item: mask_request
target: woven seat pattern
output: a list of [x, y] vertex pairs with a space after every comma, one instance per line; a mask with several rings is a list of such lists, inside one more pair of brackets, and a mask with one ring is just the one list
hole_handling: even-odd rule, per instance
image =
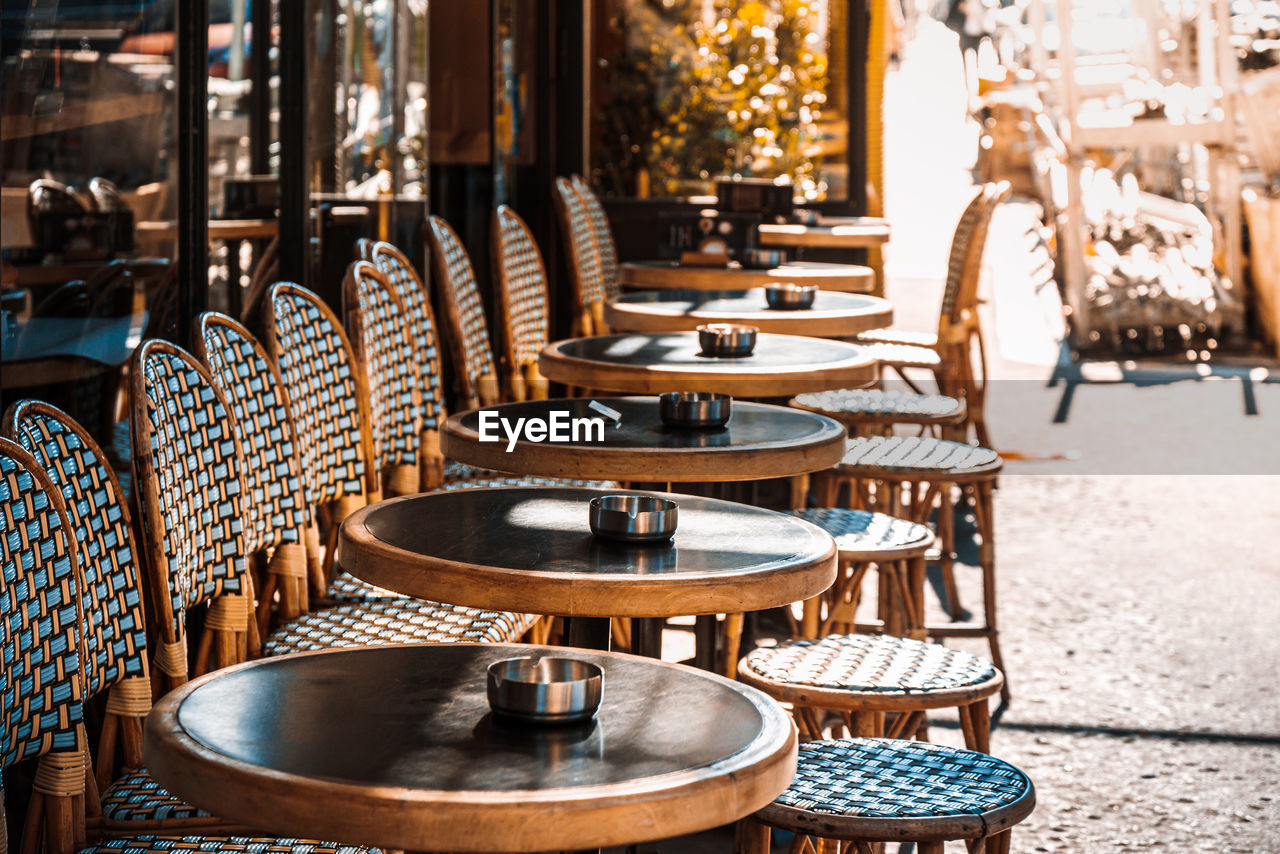
[[331, 601], [342, 603], [361, 603], [370, 601], [404, 599], [402, 594], [376, 586], [355, 577], [345, 571], [338, 571], [327, 589], [326, 595]]
[[937, 346], [938, 340], [936, 332], [905, 330], [890, 328], [882, 328], [862, 332], [855, 335], [855, 340], [859, 343], [871, 344], [875, 343], [892, 344], [933, 349]]
[[499, 472], [474, 466], [454, 460], [446, 460], [444, 466], [444, 481], [448, 482], [483, 477], [503, 476]]
[[85, 695], [90, 697], [125, 678], [146, 676], [146, 640], [137, 561], [132, 549], [125, 499], [101, 449], [69, 415], [45, 403], [24, 400], [9, 411], [5, 428], [31, 454], [60, 490], [77, 546], [83, 575], [82, 610], [85, 617]]
[[125, 775], [112, 783], [101, 796], [102, 816], [109, 821], [122, 822], [133, 822], [200, 817], [210, 817], [210, 814], [182, 800], [159, 785], [146, 770], [142, 769]]
[[150, 447], [136, 449], [153, 456], [155, 476], [154, 490], [140, 483], [144, 501], [156, 501], [161, 530], [151, 533], [159, 538], [168, 575], [172, 612], [177, 620], [189, 608], [220, 595], [241, 593], [244, 570], [243, 496], [240, 472], [244, 469], [228, 414], [214, 387], [190, 355], [162, 341], [149, 341], [137, 353], [142, 372], [146, 414], [150, 433]]
[[548, 336], [547, 287], [546, 274], [541, 255], [524, 221], [507, 204], [497, 208], [499, 278], [506, 322], [508, 357], [514, 366], [536, 365], [541, 350], [546, 346]]
[[590, 488], [619, 488], [619, 483], [612, 481], [585, 480], [536, 476], [507, 475], [500, 475], [493, 476], [483, 476], [445, 483], [435, 492], [494, 487], [523, 487], [546, 486]]
[[285, 624], [264, 642], [264, 655], [278, 655], [300, 651], [354, 646], [433, 642], [514, 642], [539, 619], [533, 616], [407, 599], [387, 601], [366, 601], [356, 605], [343, 605], [301, 617]]
[[594, 239], [590, 213], [580, 194], [575, 190], [570, 179], [559, 177], [554, 181], [565, 237], [566, 248], [579, 305], [584, 307], [605, 301], [605, 290], [599, 253]]
[[388, 281], [399, 300], [406, 319], [407, 328], [418, 365], [422, 408], [423, 429], [438, 429], [443, 418], [443, 401], [440, 374], [438, 339], [434, 313], [421, 280], [409, 259], [394, 246], [384, 241], [373, 242], [361, 239], [360, 244], [361, 252], [366, 260], [371, 260]]
[[574, 175], [571, 179], [572, 186], [581, 199], [585, 207], [598, 256], [603, 293], [606, 299], [615, 297], [620, 293], [618, 260], [616, 246], [608, 219], [603, 207], [585, 179], [580, 175]]
[[349, 290], [353, 285], [355, 301], [359, 315], [360, 343], [364, 356], [369, 396], [375, 468], [381, 472], [393, 466], [416, 466], [419, 435], [422, 428], [422, 410], [419, 371], [407, 321], [398, 298], [374, 265], [368, 262], [357, 261], [349, 268]]
[[111, 839], [77, 850], [77, 854], [378, 854], [379, 849], [290, 838], [226, 837], [193, 836], [183, 837], [137, 836]]
[[903, 417], [915, 419], [952, 419], [963, 413], [963, 404], [957, 399], [942, 395], [921, 394], [896, 390], [866, 389], [843, 389], [798, 395], [791, 401], [794, 405], [807, 409], [819, 411], [837, 418], [848, 415]]
[[308, 499], [318, 505], [345, 496], [362, 494], [365, 471], [361, 451], [361, 429], [357, 383], [349, 356], [349, 348], [333, 314], [314, 293], [287, 283], [277, 283], [270, 292], [272, 347], [288, 392], [291, 413], [303, 459], [302, 473], [310, 492]]
[[79, 647], [77, 585], [79, 570], [67, 543], [66, 521], [57, 503], [55, 488], [39, 470], [38, 464], [16, 444], [0, 439], [0, 621], [0, 746], [0, 768], [54, 749], [74, 749], [77, 745], [75, 726], [83, 721]]
[[863, 472], [871, 473], [877, 470], [896, 471], [960, 471], [986, 466], [998, 462], [999, 456], [994, 450], [928, 437], [876, 436], [851, 439], [840, 466], [856, 468]]
[[925, 347], [891, 343], [863, 343], [859, 342], [860, 351], [884, 364], [908, 367], [935, 368], [941, 365], [941, 357], [935, 350]]
[[792, 512], [791, 515], [816, 525], [831, 534], [837, 541], [838, 546], [844, 549], [866, 551], [897, 549], [933, 541], [932, 531], [925, 525], [879, 513], [838, 508], [809, 508]]
[[914, 693], [954, 689], [981, 684], [995, 678], [998, 672], [989, 660], [936, 644], [885, 635], [831, 635], [814, 640], [790, 640], [773, 647], [758, 648], [745, 657], [742, 669], [770, 682], [829, 689], [868, 692]]
[[796, 776], [789, 787], [773, 803], [814, 812], [846, 816], [901, 819], [983, 815], [1016, 801], [1030, 792], [1030, 782], [1019, 769], [985, 754], [924, 742], [886, 739], [841, 739], [800, 743]]
[[299, 541], [307, 523], [299, 465], [295, 450], [293, 429], [280, 388], [281, 383], [262, 346], [242, 325], [223, 315], [206, 314], [201, 317], [200, 328], [203, 356], [215, 385], [222, 391], [232, 410], [233, 426], [245, 461], [244, 474], [248, 495], [247, 510], [250, 551]]
[[478, 400], [482, 377], [496, 377], [496, 371], [481, 297], [471, 261], [453, 229], [441, 217], [433, 216], [429, 220], [439, 274], [438, 278], [453, 326], [453, 341], [458, 359], [454, 367], [462, 381], [464, 397]]

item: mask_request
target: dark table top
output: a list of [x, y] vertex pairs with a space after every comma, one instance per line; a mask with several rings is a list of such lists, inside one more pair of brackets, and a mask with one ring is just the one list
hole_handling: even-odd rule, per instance
[[608, 335], [562, 340], [548, 345], [540, 356], [539, 369], [548, 379], [589, 388], [640, 393], [687, 390], [718, 391], [745, 397], [783, 397], [810, 391], [859, 386], [875, 380], [878, 365], [868, 348], [830, 339], [760, 332], [753, 355], [736, 358], [701, 356], [697, 332], [676, 333]]
[[[411, 496], [379, 502], [351, 514], [340, 529], [339, 563], [356, 577], [407, 595], [469, 606], [568, 616], [610, 617], [621, 616], [656, 617], [755, 610], [806, 599], [826, 589], [834, 579], [835, 545], [829, 534], [792, 516], [732, 502], [695, 496], [583, 488], [531, 487], [465, 490]], [[678, 528], [670, 544], [625, 545], [595, 537], [588, 527], [588, 503], [592, 497], [615, 493], [663, 495], [679, 503]]]
[[[435, 644], [339, 650], [271, 658], [220, 671], [170, 693], [154, 707], [146, 728], [146, 761], [158, 781], [182, 797], [223, 817], [275, 832], [415, 850], [565, 850], [633, 843], [716, 826], [753, 812], [783, 790], [795, 768], [795, 734], [786, 713], [761, 692], [691, 668], [625, 655], [514, 645]], [[535, 654], [590, 660], [604, 668], [603, 700], [595, 720], [578, 726], [542, 726], [504, 722], [490, 714], [485, 693], [486, 667], [494, 661]]]
[[844, 454], [844, 427], [832, 419], [792, 408], [734, 400], [729, 424], [720, 430], [696, 430], [668, 427], [660, 421], [657, 397], [599, 397], [594, 399], [623, 415], [617, 427], [606, 418], [603, 441], [594, 443], [581, 434], [578, 442], [534, 442], [521, 438], [510, 453], [505, 433], [499, 428], [500, 442], [480, 442], [480, 412], [492, 412], [512, 423], [521, 418], [549, 419], [552, 412], [564, 412], [567, 419], [604, 417], [590, 407], [591, 398], [567, 398], [505, 404], [456, 414], [448, 419], [442, 431], [442, 450], [449, 458], [477, 466], [520, 474], [662, 482], [706, 482], [786, 477], [825, 469], [837, 464]]
[[800, 310], [781, 310], [768, 308], [765, 288], [752, 288], [743, 290], [660, 290], [629, 293], [610, 300], [605, 309], [605, 322], [618, 331], [657, 332], [687, 330], [703, 323], [744, 323], [756, 326], [763, 332], [834, 337], [850, 337], [860, 332], [890, 325], [893, 315], [892, 304], [887, 300], [862, 294], [818, 290], [812, 308]]

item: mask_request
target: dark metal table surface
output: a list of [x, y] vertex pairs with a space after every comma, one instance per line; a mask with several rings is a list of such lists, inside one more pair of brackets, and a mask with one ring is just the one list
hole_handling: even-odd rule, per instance
[[742, 290], [659, 290], [630, 293], [609, 300], [604, 309], [604, 319], [612, 330], [627, 332], [665, 332], [690, 330], [703, 323], [750, 324], [765, 332], [825, 337], [850, 338], [858, 333], [891, 325], [893, 317], [893, 306], [888, 300], [867, 295], [823, 290], [817, 292], [813, 306], [807, 309], [772, 309], [768, 306], [764, 287]]
[[[276, 833], [411, 850], [488, 851], [572, 850], [635, 843], [712, 828], [748, 815], [768, 803], [788, 785], [795, 768], [796, 734], [788, 716], [774, 701], [752, 689], [694, 669], [626, 655], [517, 645], [435, 644], [332, 650], [270, 658], [218, 671], [175, 690], [157, 703], [146, 722], [146, 764], [163, 787], [218, 816]], [[604, 671], [603, 700], [594, 721], [569, 727], [507, 723], [491, 715], [485, 695], [486, 667], [497, 660], [532, 655], [575, 657], [597, 663]]]
[[[341, 526], [338, 559], [345, 570], [368, 582], [410, 596], [468, 606], [574, 617], [655, 617], [742, 612], [780, 606], [818, 595], [834, 581], [836, 543], [825, 531], [789, 515], [723, 500], [686, 495], [586, 488], [526, 487], [464, 490], [403, 497], [375, 503], [352, 513]], [[617, 493], [659, 495], [678, 501], [680, 521], [671, 542], [651, 545], [620, 544], [594, 536], [588, 527], [588, 502], [595, 496]]]
[[[567, 398], [504, 404], [452, 415], [445, 423], [441, 437], [442, 452], [450, 458], [468, 464], [517, 474], [649, 482], [724, 482], [795, 476], [836, 466], [845, 452], [845, 428], [833, 419], [789, 407], [733, 400], [730, 424], [718, 430], [680, 429], [662, 424], [656, 396], [598, 397], [594, 400], [622, 414], [617, 426], [590, 407], [591, 398]], [[518, 439], [512, 450], [503, 427], [486, 429], [485, 436], [499, 436], [499, 441], [481, 441], [480, 419], [482, 411], [507, 420], [511, 430], [517, 419], [551, 419], [554, 412], [566, 421], [585, 418], [603, 419], [603, 441], [591, 441], [585, 429], [576, 440], [558, 442]]]
[[830, 339], [760, 332], [753, 354], [745, 357], [727, 358], [701, 355], [697, 332], [609, 335], [562, 340], [549, 344], [540, 354], [539, 369], [550, 380], [586, 388], [645, 394], [673, 391], [711, 391], [751, 398], [788, 397], [807, 392], [863, 386], [876, 380], [879, 365], [868, 348]]

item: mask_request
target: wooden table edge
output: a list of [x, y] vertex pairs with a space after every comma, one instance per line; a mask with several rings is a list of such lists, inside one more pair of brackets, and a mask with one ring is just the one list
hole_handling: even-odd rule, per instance
[[[791, 783], [796, 767], [798, 736], [791, 718], [766, 695], [714, 674], [699, 672], [736, 690], [760, 712], [762, 731], [753, 744], [710, 765], [645, 778], [663, 784], [656, 792], [639, 781], [543, 791], [517, 790], [473, 795], [342, 783], [328, 779], [268, 770], [213, 751], [187, 733], [176, 719], [182, 702], [205, 683], [235, 671], [268, 665], [277, 659], [352, 652], [358, 647], [305, 652], [248, 662], [207, 674], [176, 689], [155, 704], [145, 726], [144, 757], [153, 777], [169, 790], [216, 814], [236, 821], [252, 815], [245, 824], [277, 833], [406, 850], [447, 850], [465, 852], [574, 850], [640, 843], [694, 832], [738, 820], [769, 804]], [[472, 829], [481, 819], [515, 834], [485, 846]], [[705, 805], [733, 801], [731, 812], [707, 820], [705, 810], [691, 807], [686, 799], [696, 796]], [[562, 648], [504, 644], [522, 652], [542, 650], [564, 653]], [[175, 763], [170, 753], [184, 751], [189, 757]], [[416, 822], [406, 805], [422, 806]], [[620, 656], [624, 654], [592, 651], [591, 655]], [[217, 791], [216, 800], [202, 795]], [[707, 779], [712, 768], [720, 773]], [[316, 810], [325, 803], [334, 808]], [[406, 644], [427, 647], [440, 644]]]
[[[838, 553], [835, 541], [818, 526], [790, 516], [791, 520], [829, 538], [829, 547], [821, 556], [782, 568], [751, 568], [733, 571], [642, 575], [576, 574], [457, 563], [399, 548], [376, 537], [364, 523], [368, 515], [382, 505], [418, 498], [405, 495], [359, 509], [343, 521], [339, 534], [338, 563], [356, 578], [405, 595], [469, 607], [572, 617], [668, 617], [761, 610], [808, 599], [828, 589], [836, 578]], [[420, 584], [403, 584], [406, 572], [422, 580]], [[478, 572], [485, 575], [483, 586], [478, 585]], [[702, 590], [692, 594], [690, 587], [701, 584]], [[661, 607], [651, 603], [678, 600]]]
[[[441, 450], [448, 458], [472, 465], [521, 475], [604, 479], [646, 482], [722, 482], [759, 480], [802, 475], [831, 468], [839, 464], [845, 452], [846, 433], [842, 432], [798, 448], [785, 441], [761, 443], [750, 448], [714, 447], [679, 449], [634, 447], [618, 448], [572, 445], [573, 453], [566, 453], [567, 446], [521, 440], [511, 453], [506, 452], [506, 442], [480, 443], [478, 431], [463, 426], [462, 422], [474, 410], [449, 416], [441, 431]], [[725, 468], [736, 457], [750, 462], [751, 470], [731, 471]]]

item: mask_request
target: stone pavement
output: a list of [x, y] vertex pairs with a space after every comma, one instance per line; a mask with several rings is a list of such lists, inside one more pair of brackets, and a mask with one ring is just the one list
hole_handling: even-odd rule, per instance
[[[1055, 288], [1045, 277], [1029, 204], [1011, 204], [1002, 209], [989, 239], [983, 290], [991, 374], [989, 417], [995, 444], [1027, 459], [1008, 462], [997, 498], [997, 554], [1002, 634], [1013, 698], [992, 735], [993, 752], [1023, 768], [1038, 785], [1039, 807], [1013, 835], [1016, 851], [1280, 851], [1280, 546], [1280, 377], [1274, 367], [1204, 376], [1191, 366], [1088, 365], [1089, 376], [1114, 382], [1079, 385], [1064, 407], [1065, 382], [1050, 388], [1062, 329]], [[930, 329], [935, 321], [950, 233], [966, 199], [977, 126], [966, 122], [954, 35], [927, 21], [888, 84], [886, 201], [895, 232], [886, 269], [900, 327]], [[977, 571], [961, 567], [959, 576], [964, 604], [980, 602]], [[959, 745], [956, 722], [940, 715], [932, 737]]]

